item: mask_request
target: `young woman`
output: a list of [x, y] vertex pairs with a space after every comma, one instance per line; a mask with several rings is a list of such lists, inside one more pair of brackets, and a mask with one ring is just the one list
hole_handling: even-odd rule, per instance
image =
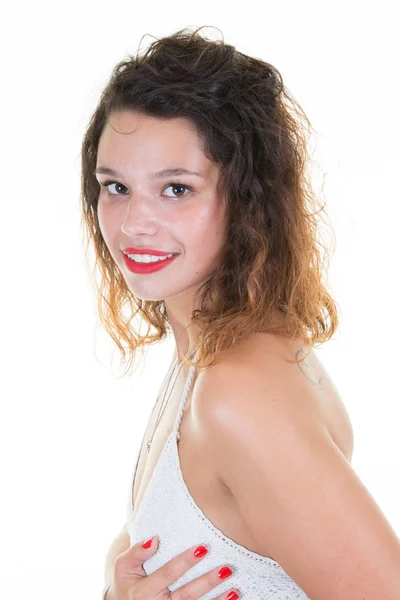
[[[169, 598], [235, 599], [392, 600], [400, 595], [400, 541], [352, 468], [353, 432], [348, 413], [333, 383], [312, 348], [330, 339], [338, 326], [338, 309], [323, 283], [324, 264], [316, 229], [322, 214], [308, 178], [306, 136], [309, 120], [284, 86], [279, 72], [270, 64], [238, 52], [233, 46], [185, 30], [153, 42], [146, 51], [116, 65], [88, 126], [82, 146], [82, 207], [88, 242], [93, 246], [101, 279], [98, 287], [100, 319], [125, 357], [158, 342], [172, 332], [177, 348], [144, 435], [130, 491], [128, 521], [107, 555], [104, 597], [110, 600]], [[142, 547], [141, 542], [156, 535], [154, 541]], [[138, 332], [143, 320], [148, 331]]]

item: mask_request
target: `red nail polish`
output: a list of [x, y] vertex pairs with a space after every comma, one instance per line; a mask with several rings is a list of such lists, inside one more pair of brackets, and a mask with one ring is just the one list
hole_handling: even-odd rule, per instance
[[202, 557], [208, 553], [208, 549], [205, 546], [201, 545], [199, 546], [198, 546], [194, 552], [194, 556], [198, 558]]
[[227, 599], [228, 600], [238, 600], [239, 596], [238, 595], [235, 591], [232, 591], [228, 594]]
[[218, 572], [218, 577], [221, 577], [219, 578], [224, 579], [232, 575], [232, 572], [230, 568], [226, 566], [223, 566]]
[[151, 542], [152, 544], [153, 537], [150, 538], [144, 542], [142, 543], [142, 547], [145, 549], [147, 549], [151, 547]]

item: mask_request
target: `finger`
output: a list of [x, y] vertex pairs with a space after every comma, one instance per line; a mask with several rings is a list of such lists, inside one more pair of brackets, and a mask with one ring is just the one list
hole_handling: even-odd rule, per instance
[[[222, 565], [214, 569], [175, 590], [171, 597], [174, 598], [174, 593], [177, 593], [179, 598], [200, 598], [205, 594], [215, 588], [233, 575], [233, 570], [227, 565]], [[231, 591], [224, 592], [220, 597], [217, 597], [225, 600]], [[233, 600], [233, 597], [228, 600]]]
[[239, 591], [236, 589], [232, 589], [226, 592], [225, 592], [219, 596], [216, 597], [215, 600], [237, 600], [241, 597]]
[[143, 563], [146, 561], [157, 551], [159, 542], [158, 537], [154, 536], [149, 547], [145, 548], [141, 545], [149, 541], [149, 540], [138, 542], [116, 557], [114, 571], [118, 578], [118, 574], [126, 576], [128, 572], [132, 575], [146, 576], [146, 573], [143, 568]]
[[178, 579], [187, 571], [200, 561], [203, 557], [207, 555], [206, 551], [203, 556], [201, 553], [194, 554], [199, 549], [207, 550], [206, 546], [202, 545], [200, 546], [196, 545], [186, 550], [163, 565], [139, 583], [139, 591], [152, 598], [157, 596], [165, 590], [170, 585]]

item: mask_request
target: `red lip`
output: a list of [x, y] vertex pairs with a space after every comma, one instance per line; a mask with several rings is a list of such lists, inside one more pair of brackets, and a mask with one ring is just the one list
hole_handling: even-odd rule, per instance
[[132, 272], [138, 274], [148, 274], [162, 269], [168, 265], [177, 258], [178, 255], [176, 255], [158, 262], [152, 263], [136, 263], [129, 259], [124, 253], [124, 262], [127, 268]]
[[[157, 256], [165, 256], [169, 254], [172, 254], [172, 252], [165, 252], [153, 249], [147, 248], [137, 248], [129, 247], [129, 248], [122, 249], [125, 254], [151, 254]], [[178, 253], [173, 253], [174, 255]]]

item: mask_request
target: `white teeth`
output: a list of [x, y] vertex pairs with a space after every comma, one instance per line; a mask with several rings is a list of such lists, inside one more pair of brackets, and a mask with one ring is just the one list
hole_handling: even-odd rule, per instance
[[128, 254], [127, 256], [132, 260], [136, 262], [145, 263], [149, 263], [158, 262], [164, 260], [173, 256], [173, 254], [170, 254], [166, 256], [162, 257], [157, 257], [153, 255], [147, 254]]

